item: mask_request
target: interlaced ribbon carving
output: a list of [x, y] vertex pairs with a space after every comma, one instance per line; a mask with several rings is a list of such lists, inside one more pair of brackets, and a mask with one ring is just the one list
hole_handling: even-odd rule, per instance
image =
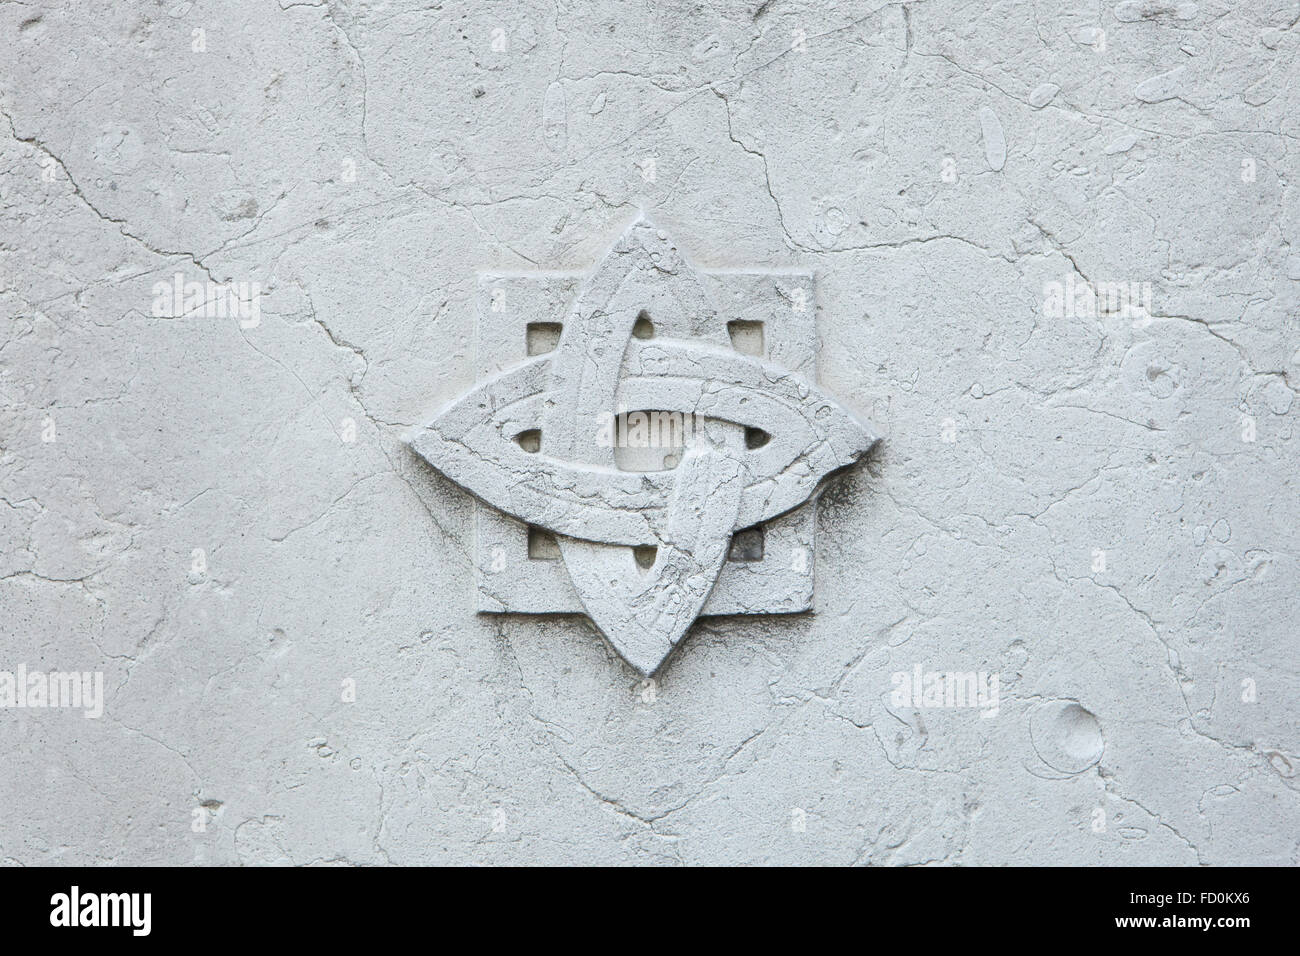
[[[559, 346], [479, 384], [408, 437], [413, 449], [437, 469], [490, 506], [557, 535], [564, 564], [587, 614], [620, 654], [643, 674], [653, 673], [694, 621], [718, 578], [733, 532], [777, 517], [808, 501], [828, 474], [854, 462], [871, 448], [877, 436], [813, 384], [778, 365], [739, 353], [731, 345], [725, 319], [709, 301], [696, 274], [663, 233], [641, 219], [632, 225], [583, 285], [565, 318]], [[703, 424], [673, 469], [653, 472], [620, 471], [611, 442], [598, 440], [617, 409], [651, 409], [682, 413]], [[653, 565], [639, 568], [631, 546], [654, 546]], [[747, 448], [746, 426], [772, 436], [759, 448]], [[528, 452], [516, 438], [540, 430], [540, 449]], [[653, 338], [633, 337], [634, 326], [650, 317]]]

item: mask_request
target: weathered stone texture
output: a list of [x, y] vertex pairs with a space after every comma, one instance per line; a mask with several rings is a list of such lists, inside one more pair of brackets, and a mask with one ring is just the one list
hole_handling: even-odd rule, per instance
[[[1300, 2], [1171, 2], [522, 2], [36, 2], [0, 5], [0, 666], [104, 672], [104, 712], [0, 709], [0, 861], [15, 863], [1299, 863], [1298, 493]], [[815, 276], [816, 363], [800, 371], [882, 433], [881, 444], [817, 502], [813, 613], [702, 619], [650, 685], [579, 617], [479, 614], [473, 499], [412, 452], [403, 437], [486, 375], [477, 346], [482, 274], [584, 276], [639, 214], [666, 230], [706, 276], [760, 269]], [[999, 677], [997, 708], [897, 703], [915, 668]], [[254, 315], [205, 293], [208, 281], [257, 291]], [[574, 284], [526, 287], [540, 314], [566, 302]]]

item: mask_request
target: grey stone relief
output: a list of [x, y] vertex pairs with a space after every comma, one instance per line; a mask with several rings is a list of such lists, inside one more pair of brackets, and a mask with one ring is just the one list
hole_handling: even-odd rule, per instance
[[[0, 2], [0, 864], [462, 864], [1300, 864], [1300, 704], [1297, 700], [1300, 359], [1300, 0], [707, 2], [313, 0], [85, 3]], [[695, 444], [617, 440], [689, 409]]]
[[[407, 439], [423, 459], [508, 518], [479, 512], [476, 530], [479, 606], [488, 611], [542, 612], [582, 609], [627, 662], [643, 674], [654, 673], [700, 614], [772, 613], [809, 609], [813, 568], [813, 515], [779, 526], [769, 544], [765, 528], [808, 502], [829, 475], [861, 458], [877, 440], [870, 429], [796, 372], [767, 360], [769, 351], [811, 369], [815, 337], [812, 275], [751, 272], [715, 276], [708, 286], [661, 230], [637, 218], [561, 311], [538, 310], [548, 300], [531, 287], [563, 276], [514, 277], [485, 277], [479, 315], [481, 342], [502, 349], [498, 360], [541, 350], [538, 338], [546, 329], [550, 347], [478, 385]], [[655, 458], [653, 470], [619, 469], [621, 449], [646, 449]], [[736, 554], [745, 569], [719, 580], [728, 554], [744, 548], [744, 535], [757, 536], [761, 553]], [[529, 555], [529, 539], [540, 529], [558, 537], [556, 554]]]

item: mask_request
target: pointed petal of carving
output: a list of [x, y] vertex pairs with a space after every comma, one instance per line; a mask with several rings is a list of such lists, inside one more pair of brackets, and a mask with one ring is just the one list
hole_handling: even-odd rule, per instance
[[613, 450], [591, 441], [593, 423], [613, 412], [624, 358], [636, 320], [641, 313], [702, 321], [712, 310], [694, 272], [665, 235], [641, 219], [627, 229], [583, 287], [564, 325], [563, 337], [550, 362], [548, 388], [551, 399], [540, 427], [549, 436], [550, 453], [562, 459], [609, 467], [614, 465]]
[[743, 478], [739, 464], [708, 449], [688, 452], [678, 469], [679, 477], [670, 506], [670, 517], [653, 566], [645, 573], [636, 568], [631, 549], [564, 538], [559, 539], [570, 576], [589, 616], [623, 658], [645, 676], [653, 673], [690, 628], [712, 589], [729, 547], [731, 530], [743, 491]]

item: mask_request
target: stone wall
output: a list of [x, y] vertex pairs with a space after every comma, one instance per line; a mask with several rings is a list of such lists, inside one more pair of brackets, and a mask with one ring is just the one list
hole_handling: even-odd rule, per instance
[[[954, 3], [640, 2], [43, 2], [0, 6], [0, 702], [0, 857], [7, 863], [448, 863], [1207, 864], [1299, 862], [1297, 375], [1300, 371], [1299, 6], [1296, 0]], [[882, 436], [869, 457], [832, 481], [816, 503], [812, 612], [701, 618], [650, 680], [630, 667], [582, 615], [479, 614], [474, 500], [403, 440], [480, 380], [481, 275], [588, 275], [638, 216], [663, 229], [701, 272], [811, 274], [818, 385]], [[525, 307], [563, 315], [568, 290], [531, 282]], [[70, 705], [70, 673], [88, 674], [80, 707]]]

